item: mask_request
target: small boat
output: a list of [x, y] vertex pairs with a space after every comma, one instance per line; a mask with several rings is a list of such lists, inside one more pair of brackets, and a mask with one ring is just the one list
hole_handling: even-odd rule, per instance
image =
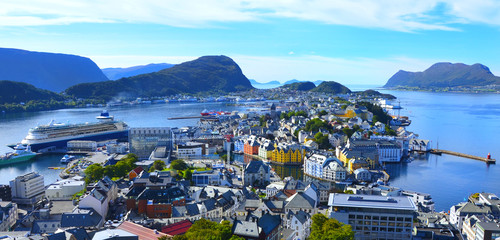
[[103, 110], [100, 115], [95, 118], [99, 120], [100, 121], [110, 121], [114, 120], [114, 117], [109, 115], [109, 114], [107, 110]]
[[77, 159], [76, 158], [75, 156], [71, 155], [64, 155], [62, 159], [59, 161], [63, 164], [67, 164], [73, 160]]
[[206, 110], [203, 110], [200, 114], [203, 116], [208, 116], [209, 114], [208, 110], [204, 109]]

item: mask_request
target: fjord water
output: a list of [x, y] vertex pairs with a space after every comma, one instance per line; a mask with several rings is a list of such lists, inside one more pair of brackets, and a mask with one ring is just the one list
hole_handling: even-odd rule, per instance
[[[407, 129], [416, 133], [423, 139], [431, 140], [434, 149], [437, 145], [441, 149], [449, 150], [484, 157], [489, 153], [500, 162], [500, 94], [439, 93], [400, 91], [382, 91], [386, 93], [390, 93], [398, 98], [402, 105], [401, 115], [409, 116], [412, 122]], [[471, 194], [477, 192], [492, 192], [500, 195], [500, 165], [489, 165], [480, 161], [442, 154], [442, 156], [430, 155], [426, 158], [416, 159], [412, 162], [407, 164], [387, 165], [388, 171], [391, 176], [390, 185], [405, 189], [430, 193], [435, 201], [437, 211], [448, 210], [452, 205], [464, 200]]]
[[[382, 91], [395, 95], [401, 102], [401, 115], [409, 116], [413, 122], [407, 129], [419, 134], [420, 138], [431, 140], [434, 148], [439, 142], [439, 148], [481, 156], [491, 153], [492, 157], [500, 160], [500, 104], [500, 94], [429, 93], [425, 92], [391, 91]], [[412, 163], [392, 164], [385, 165], [391, 177], [390, 185], [406, 189], [430, 193], [436, 203], [436, 211], [448, 210], [452, 205], [461, 201], [471, 193], [484, 191], [500, 194], [500, 166], [494, 165], [487, 166], [484, 162], [447, 155], [429, 155], [428, 158], [416, 158]], [[221, 103], [195, 103], [185, 104], [136, 105], [136, 106], [109, 108], [110, 114], [134, 127], [178, 127], [197, 124], [197, 119], [167, 120], [168, 117], [187, 116], [198, 116], [203, 109], [231, 111], [244, 109], [242, 107], [228, 106]], [[29, 129], [39, 124], [44, 124], [53, 119], [62, 122], [78, 123], [83, 122], [93, 122], [102, 109], [89, 108], [85, 109], [69, 109], [31, 113], [0, 115], [0, 155], [11, 150], [4, 145], [20, 141], [27, 133]], [[61, 166], [59, 162], [61, 156], [48, 155], [39, 157], [31, 162], [0, 168], [0, 184], [6, 184], [16, 176], [32, 171], [38, 171], [45, 176], [46, 185], [59, 178], [57, 170], [51, 170], [46, 167]], [[300, 178], [303, 173], [298, 169], [274, 169], [279, 173]], [[357, 86], [354, 90], [364, 90], [362, 86]]]

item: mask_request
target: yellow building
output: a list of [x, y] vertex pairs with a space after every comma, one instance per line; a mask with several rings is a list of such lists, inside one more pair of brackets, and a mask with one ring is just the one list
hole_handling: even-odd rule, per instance
[[302, 164], [306, 153], [305, 149], [298, 145], [276, 144], [275, 143], [275, 148], [272, 153], [272, 161], [276, 163], [283, 164], [289, 164], [298, 165]]
[[346, 109], [344, 113], [345, 114], [335, 114], [336, 117], [345, 118], [352, 118], [356, 116], [356, 114], [354, 110], [352, 109]]
[[351, 150], [344, 148], [339, 154], [338, 158], [339, 158], [349, 172], [351, 173], [359, 168], [371, 169], [375, 169], [375, 168], [378, 163], [378, 153], [375, 151], [369, 151]]

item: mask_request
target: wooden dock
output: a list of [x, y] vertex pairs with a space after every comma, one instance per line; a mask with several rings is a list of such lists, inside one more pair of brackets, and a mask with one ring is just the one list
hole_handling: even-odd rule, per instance
[[479, 160], [485, 162], [489, 164], [491, 163], [495, 164], [496, 162], [496, 160], [494, 159], [490, 159], [483, 157], [476, 156], [452, 151], [439, 149], [431, 149], [430, 153], [437, 154], [437, 155], [446, 154], [460, 157], [467, 158], [475, 160]]

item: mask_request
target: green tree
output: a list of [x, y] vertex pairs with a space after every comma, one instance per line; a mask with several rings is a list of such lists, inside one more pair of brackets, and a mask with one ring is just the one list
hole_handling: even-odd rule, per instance
[[324, 110], [320, 111], [318, 114], [319, 116], [323, 116], [328, 114], [328, 112]]
[[312, 218], [311, 234], [308, 239], [313, 240], [328, 240], [332, 239], [337, 240], [349, 240], [354, 239], [354, 233], [350, 225], [344, 224], [335, 219], [329, 218], [322, 214], [315, 214]]
[[213, 222], [203, 218], [196, 221], [186, 233], [183, 237], [173, 238], [179, 240], [189, 239], [190, 240], [200, 240], [204, 239], [213, 240], [219, 240], [240, 239], [240, 238], [232, 236], [232, 230], [231, 232], [232, 224], [228, 221], [223, 221], [220, 223]]
[[346, 127], [342, 129], [343, 133], [349, 138], [353, 135], [355, 131], [354, 130], [349, 128], [350, 127]]
[[192, 172], [193, 174], [192, 170], [188, 170], [190, 169], [186, 170], [185, 169], [184, 176], [183, 175], [184, 179], [189, 180], [193, 179], [192, 178]]
[[323, 134], [320, 132], [318, 132], [315, 136], [315, 140], [319, 146], [319, 148], [323, 149], [327, 149], [331, 148], [331, 145], [329, 141], [328, 136], [327, 134]]
[[161, 171], [166, 168], [166, 165], [164, 161], [160, 160], [156, 160], [153, 162], [153, 166], [152, 167], [156, 170]]
[[178, 159], [173, 161], [172, 161], [170, 165], [171, 167], [172, 168], [176, 170], [186, 170], [188, 167], [187, 163], [183, 160], [182, 159]]
[[98, 180], [103, 178], [104, 174], [104, 169], [102, 166], [102, 165], [96, 163], [87, 167], [84, 171], [86, 178], [85, 176], [85, 181], [88, 183], [97, 181]]

